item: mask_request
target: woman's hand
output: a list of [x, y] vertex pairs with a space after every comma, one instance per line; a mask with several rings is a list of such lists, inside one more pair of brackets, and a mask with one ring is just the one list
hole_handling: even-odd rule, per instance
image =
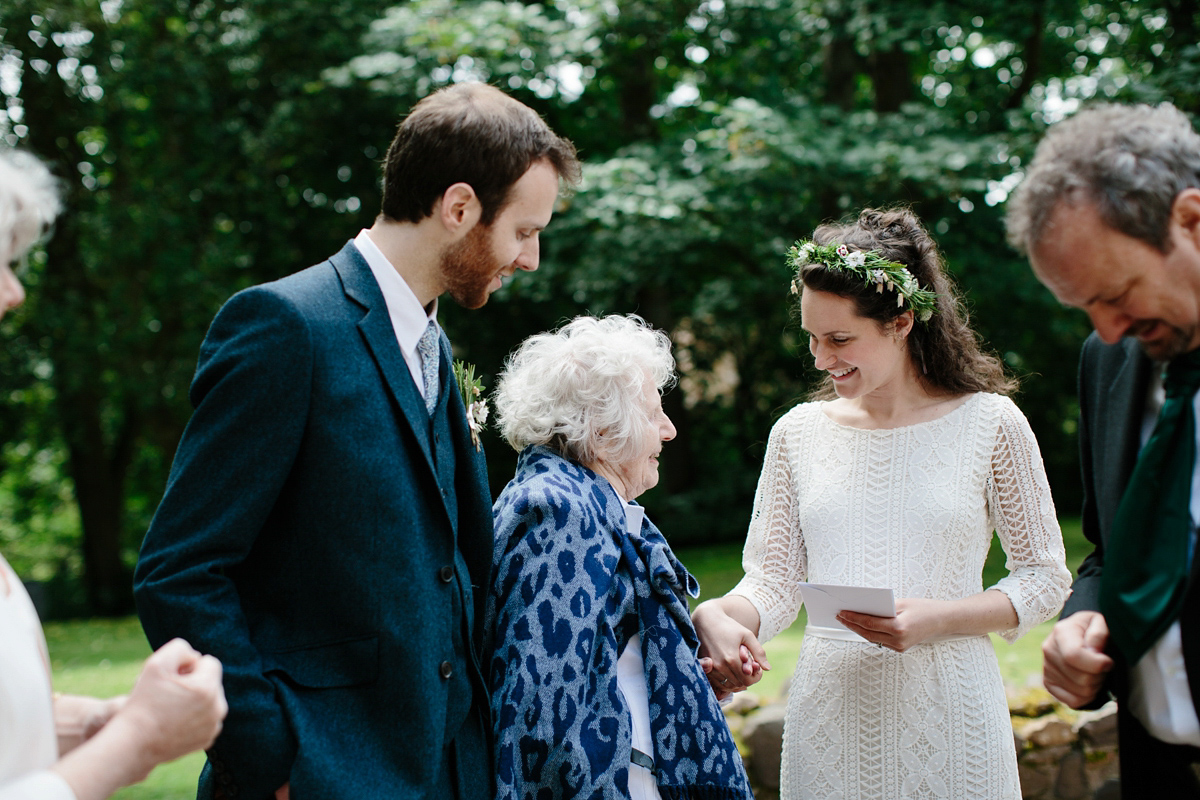
[[65, 754], [89, 739], [105, 725], [124, 705], [127, 699], [124, 695], [107, 699], [65, 694], [55, 695], [53, 704], [55, 725], [60, 755]]
[[709, 676], [710, 684], [718, 700], [722, 701], [731, 696], [736, 692], [744, 690], [749, 684], [754, 683], [761, 679], [762, 667], [752, 656], [747, 646], [742, 645], [740, 651], [742, 662], [742, 671], [747, 679], [746, 686], [730, 690], [728, 681], [722, 685], [720, 675], [713, 676], [714, 661], [711, 657], [703, 656], [698, 658], [698, 662], [706, 676]]
[[102, 730], [109, 731], [119, 725], [128, 738], [130, 751], [137, 754], [142, 762], [137, 779], [141, 781], [154, 765], [176, 759], [188, 753], [210, 747], [220, 731], [228, 709], [222, 685], [222, 670], [220, 662], [212, 656], [201, 655], [181, 639], [175, 639], [165, 645], [148, 658], [124, 705]]
[[745, 604], [757, 616], [747, 600], [734, 596], [707, 601], [698, 606], [692, 616], [701, 644], [699, 653], [702, 667], [719, 699], [731, 693], [744, 690], [761, 679], [763, 670], [770, 670], [769, 661], [755, 634], [738, 616], [745, 616], [745, 609], [737, 608], [738, 604]]
[[903, 598], [896, 600], [896, 617], [887, 618], [847, 611], [840, 612], [837, 618], [851, 630], [873, 643], [901, 652], [925, 641], [948, 635], [981, 635], [1013, 628], [1019, 624], [1018, 617], [1010, 600], [1002, 591], [991, 589], [957, 600], [937, 600], [918, 598]]
[[896, 617], [881, 617], [849, 611], [841, 611], [836, 618], [849, 629], [871, 642], [901, 653], [916, 645], [951, 632], [945, 629], [945, 625], [951, 613], [952, 602], [919, 598], [901, 598], [896, 601]]
[[223, 690], [221, 665], [214, 657], [201, 655], [181, 639], [175, 639], [163, 646], [147, 660], [131, 692], [97, 731], [51, 766], [64, 779], [78, 800], [101, 800], [108, 797], [118, 788], [143, 779], [156, 764], [172, 760], [191, 751], [208, 748], [219, 733], [228, 708]]

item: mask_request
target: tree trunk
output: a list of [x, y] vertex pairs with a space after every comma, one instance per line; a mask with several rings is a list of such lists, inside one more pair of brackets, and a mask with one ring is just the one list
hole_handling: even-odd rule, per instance
[[1020, 108], [1025, 98], [1039, 77], [1042, 66], [1043, 32], [1045, 21], [1043, 6], [1039, 4], [1030, 22], [1031, 27], [1028, 37], [1024, 40], [1023, 57], [1025, 68], [1022, 75], [1013, 77], [1011, 84], [1015, 90], [1006, 103], [1008, 110]]
[[76, 421], [84, 443], [69, 445], [70, 467], [82, 524], [85, 586], [89, 607], [93, 613], [108, 616], [125, 615], [133, 610], [131, 575], [121, 558], [122, 535], [124, 519], [124, 496], [125, 468], [113, 464], [105, 456], [98, 426], [100, 420], [94, 418]]
[[[664, 410], [676, 428], [676, 438], [662, 449], [662, 485], [668, 494], [680, 494], [695, 488], [697, 480], [690, 413], [683, 403], [683, 391], [678, 388], [663, 395]], [[651, 286], [639, 293], [638, 306], [640, 312], [649, 323], [670, 333], [676, 327], [677, 321], [671, 307], [670, 299], [667, 289], [661, 286]]]
[[824, 101], [828, 104], [835, 105], [846, 111], [852, 110], [855, 104], [856, 80], [861, 59], [856, 50], [852, 39], [840, 38], [834, 40], [826, 47], [825, 58], [825, 76]]
[[874, 109], [881, 113], [891, 113], [899, 111], [904, 103], [914, 99], [914, 85], [911, 74], [910, 59], [908, 54], [898, 48], [889, 51], [872, 53], [869, 59], [872, 80], [875, 92]]

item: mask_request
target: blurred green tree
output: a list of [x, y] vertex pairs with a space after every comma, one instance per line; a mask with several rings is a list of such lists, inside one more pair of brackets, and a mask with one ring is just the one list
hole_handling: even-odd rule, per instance
[[[463, 358], [476, 362], [490, 387], [506, 353], [522, 337], [580, 313], [637, 312], [674, 335], [682, 386], [665, 399], [680, 436], [664, 450], [662, 485], [650, 501], [669, 536], [690, 542], [735, 537], [743, 532], [769, 426], [812, 385], [805, 342], [788, 320], [783, 250], [822, 221], [872, 206], [910, 203], [934, 232], [987, 341], [1025, 381], [1019, 399], [1038, 435], [1061, 510], [1077, 509], [1074, 370], [1087, 319], [1059, 308], [1003, 241], [1002, 206], [1045, 126], [1092, 98], [1172, 100], [1194, 115], [1200, 110], [1196, 1], [938, 0], [908, 4], [855, 0], [556, 0], [539, 4], [493, 0], [352, 1], [98, 0], [11, 0], [0, 11], [0, 89], [8, 99], [0, 134], [54, 162], [67, 187], [68, 209], [45, 253], [30, 264], [28, 308], [4, 320], [0, 421], [6, 474], [0, 489], [28, 509], [11, 518], [61, 544], [29, 551], [30, 564], [61, 553], [70, 535], [44, 520], [64, 503], [44, 474], [62, 465], [80, 508], [82, 566], [93, 610], [128, 608], [127, 568], [164, 484], [171, 454], [190, 410], [185, 397], [199, 342], [217, 306], [236, 289], [294, 271], [324, 257], [371, 220], [378, 206], [377, 164], [401, 112], [435, 87], [470, 78], [495, 83], [534, 107], [578, 145], [587, 165], [585, 187], [566, 200], [545, 238], [542, 270], [518, 279], [477, 314], [445, 307], [442, 318]], [[489, 432], [489, 456], [495, 489], [510, 477], [515, 456]]]
[[[1069, 513], [1078, 507], [1074, 374], [1079, 344], [1089, 329], [1083, 315], [1060, 309], [1003, 241], [1002, 206], [1045, 126], [1090, 98], [1171, 99], [1195, 113], [1194, 84], [1179, 78], [1195, 66], [1194, 4], [1096, 3], [1032, 0], [909, 4], [807, 0], [610, 3], [602, 0], [564, 0], [540, 4], [419, 0], [391, 8], [366, 37], [364, 54], [328, 75], [336, 85], [362, 84], [408, 101], [450, 80], [479, 79], [506, 86], [578, 143], [588, 162], [587, 181], [546, 235], [543, 272], [511, 285], [507, 301], [461, 321], [456, 341], [492, 369], [515, 339], [577, 313], [635, 311], [674, 334], [683, 388], [666, 399], [680, 436], [664, 450], [664, 482], [653, 502], [675, 536], [704, 540], [737, 536], [743, 529], [770, 423], [805, 393], [813, 378], [798, 330], [788, 325], [782, 252], [819, 223], [870, 206], [909, 204], [928, 222], [969, 302], [978, 331], [1024, 381], [1020, 400], [1038, 435], [1060, 506]], [[506, 462], [491, 471], [498, 485], [512, 472]], [[487, 337], [480, 328], [505, 330], [506, 337]]]
[[[294, 271], [339, 245], [347, 230], [370, 219], [377, 202], [374, 160], [382, 131], [395, 122], [394, 102], [357, 88], [321, 93], [320, 70], [353, 57], [369, 21], [383, 11], [383, 3], [314, 1], [288, 3], [161, 0], [39, 3], [16, 0], [0, 8], [0, 53], [7, 71], [7, 139], [49, 160], [63, 179], [66, 207], [44, 255], [25, 276], [31, 299], [6, 325], [2, 427], [8, 442], [33, 442], [35, 452], [58, 446], [80, 512], [82, 564], [88, 608], [97, 613], [125, 613], [132, 607], [128, 567], [163, 487], [174, 448], [188, 416], [187, 392], [200, 341], [216, 309], [234, 290]], [[19, 451], [4, 452], [9, 469], [20, 465]], [[48, 398], [31, 391], [40, 380], [48, 383]]]

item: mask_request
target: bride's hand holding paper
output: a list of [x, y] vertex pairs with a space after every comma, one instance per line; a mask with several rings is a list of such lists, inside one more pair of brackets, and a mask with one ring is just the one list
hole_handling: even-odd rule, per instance
[[895, 615], [891, 617], [878, 616], [850, 611], [840, 611], [836, 619], [851, 630], [869, 641], [899, 652], [903, 652], [913, 646], [945, 635], [950, 632], [944, 628], [948, 605], [952, 602], [919, 598], [902, 598], [895, 601]]
[[980, 636], [995, 630], [1005, 630], [1018, 624], [1017, 615], [1007, 596], [999, 590], [990, 589], [981, 593], [956, 600], [938, 600], [922, 598], [902, 598], [895, 601], [896, 616], [888, 618], [847, 611], [839, 612], [837, 619], [846, 627], [868, 640], [899, 652], [903, 652], [919, 644], [932, 641]]

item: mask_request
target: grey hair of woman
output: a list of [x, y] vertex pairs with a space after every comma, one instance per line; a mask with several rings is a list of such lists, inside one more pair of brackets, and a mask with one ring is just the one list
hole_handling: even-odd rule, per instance
[[1093, 203], [1106, 226], [1145, 242], [1164, 253], [1169, 250], [1168, 225], [1175, 196], [1187, 188], [1200, 187], [1200, 139], [1187, 116], [1169, 103], [1156, 106], [1103, 104], [1089, 107], [1051, 127], [1038, 147], [1024, 179], [1008, 202], [1006, 224], [1009, 243], [1025, 254], [1039, 244], [1049, 218], [1060, 201]]
[[529, 445], [546, 445], [562, 456], [586, 465], [605, 460], [618, 464], [635, 456], [638, 445], [638, 435], [650, 422], [648, 410], [642, 407], [646, 382], [651, 381], [659, 392], [675, 383], [674, 360], [669, 337], [636, 316], [578, 317], [557, 330], [528, 337], [508, 358], [494, 395], [500, 433], [518, 451]]
[[56, 180], [44, 164], [33, 155], [19, 150], [0, 149], [0, 259], [6, 265], [21, 258], [49, 227], [62, 209]]

